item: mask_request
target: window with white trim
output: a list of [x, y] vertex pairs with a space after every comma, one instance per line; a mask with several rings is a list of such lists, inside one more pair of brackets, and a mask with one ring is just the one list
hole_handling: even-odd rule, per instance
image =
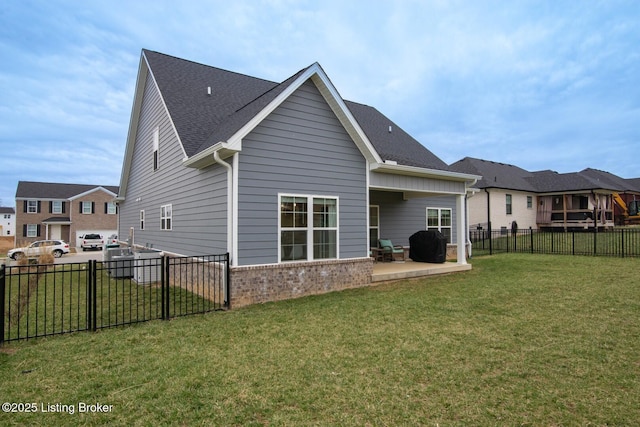
[[369, 208], [369, 233], [370, 247], [378, 247], [378, 241], [380, 237], [379, 230], [379, 206], [375, 205], [371, 205]]
[[161, 206], [161, 212], [160, 216], [161, 220], [161, 230], [172, 230], [172, 204], [167, 204], [169, 205], [165, 205]]
[[63, 213], [62, 208], [62, 201], [52, 201], [51, 208], [51, 213], [55, 214], [59, 214]]
[[532, 209], [533, 205], [533, 200], [532, 196], [527, 196], [527, 209]]
[[512, 195], [510, 194], [506, 194], [506, 213], [507, 215], [511, 215], [512, 213]]
[[115, 215], [117, 212], [117, 207], [115, 203], [113, 202], [106, 202], [105, 207], [105, 213], [111, 215]]
[[90, 214], [94, 213], [94, 207], [93, 202], [89, 201], [82, 201], [81, 204], [81, 210], [80, 210], [82, 214]]
[[144, 230], [145, 224], [145, 212], [144, 210], [140, 210], [140, 230]]
[[153, 132], [153, 171], [158, 170], [159, 166], [159, 129], [160, 128], [156, 127]]
[[[38, 204], [37, 200], [28, 200], [27, 203], [27, 213], [38, 213]], [[32, 237], [34, 236], [29, 236]]]
[[447, 239], [447, 243], [451, 243], [452, 223], [452, 210], [449, 208], [427, 208], [427, 223], [426, 230], [437, 230], [444, 235]]
[[279, 235], [280, 239], [280, 261], [292, 261], [326, 259], [333, 259], [338, 257], [338, 199], [334, 197], [280, 195]]
[[38, 237], [37, 228], [38, 230], [38, 228], [37, 224], [27, 224], [26, 229], [26, 237]]

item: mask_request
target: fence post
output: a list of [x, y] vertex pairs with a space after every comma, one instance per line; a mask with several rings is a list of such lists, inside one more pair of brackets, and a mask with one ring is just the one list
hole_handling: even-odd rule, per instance
[[225, 279], [225, 299], [224, 304], [227, 309], [231, 309], [231, 298], [230, 291], [231, 293], [230, 278], [230, 255], [227, 251], [225, 258], [226, 256]]
[[5, 289], [6, 285], [5, 276], [6, 278], [6, 268], [4, 264], [0, 266], [0, 316], [2, 320], [0, 322], [0, 346], [2, 345], [5, 339], [5, 303], [6, 293]]
[[94, 259], [89, 261], [91, 281], [92, 293], [92, 326], [91, 330], [95, 332], [97, 329], [97, 263]]
[[489, 249], [490, 255], [493, 255], [492, 246], [492, 242], [493, 238], [492, 231], [491, 222], [488, 222], [488, 226], [489, 244]]
[[169, 320], [170, 316], [169, 311], [170, 304], [169, 303], [169, 286], [170, 268], [168, 258], [166, 255], [163, 255], [161, 259], [162, 266], [161, 269], [161, 287], [162, 301], [161, 299], [162, 307], [162, 320]]
[[92, 320], [93, 318], [92, 310], [93, 308], [93, 289], [91, 276], [91, 260], [87, 261], [86, 290], [86, 330], [93, 330]]
[[531, 226], [530, 226], [529, 230], [530, 234], [530, 242], [531, 252], [533, 255], [534, 251], [534, 243], [533, 230]]
[[621, 257], [624, 258], [625, 256], [625, 248], [624, 231], [625, 231], [624, 229], [620, 229], [621, 237]]

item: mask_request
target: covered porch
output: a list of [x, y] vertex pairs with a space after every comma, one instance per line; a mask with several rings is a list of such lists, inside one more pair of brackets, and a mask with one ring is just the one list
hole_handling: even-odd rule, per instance
[[417, 262], [408, 259], [403, 262], [373, 262], [372, 283], [413, 278], [467, 271], [471, 270], [471, 264], [462, 264], [454, 262], [447, 262], [438, 264]]

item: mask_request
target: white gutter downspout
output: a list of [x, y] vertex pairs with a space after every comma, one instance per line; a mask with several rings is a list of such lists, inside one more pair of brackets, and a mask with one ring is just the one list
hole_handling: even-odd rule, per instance
[[[466, 234], [465, 232], [466, 240], [466, 247], [468, 248], [468, 252], [469, 258], [472, 258], [472, 243], [470, 237], [470, 222], [469, 217], [470, 219], [469, 196], [469, 191], [470, 187], [472, 187], [477, 183], [478, 179], [474, 179], [472, 183], [468, 187], [465, 183], [465, 204], [466, 226]], [[473, 191], [472, 194], [473, 197]]]
[[213, 155], [215, 162], [227, 169], [227, 250], [231, 256], [231, 265], [236, 267], [236, 260], [234, 256], [233, 237], [233, 228], [234, 224], [233, 211], [233, 170], [232, 166], [220, 158], [218, 151], [214, 151]]

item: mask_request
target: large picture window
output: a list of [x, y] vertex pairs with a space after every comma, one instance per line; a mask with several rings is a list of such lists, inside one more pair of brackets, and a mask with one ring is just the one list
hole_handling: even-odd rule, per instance
[[452, 217], [452, 210], [448, 208], [427, 208], [427, 230], [437, 230], [444, 235], [447, 239], [447, 243], [451, 243]]
[[281, 195], [280, 200], [280, 261], [294, 261], [337, 258], [338, 254], [338, 199], [330, 197], [298, 196], [289, 196]]

